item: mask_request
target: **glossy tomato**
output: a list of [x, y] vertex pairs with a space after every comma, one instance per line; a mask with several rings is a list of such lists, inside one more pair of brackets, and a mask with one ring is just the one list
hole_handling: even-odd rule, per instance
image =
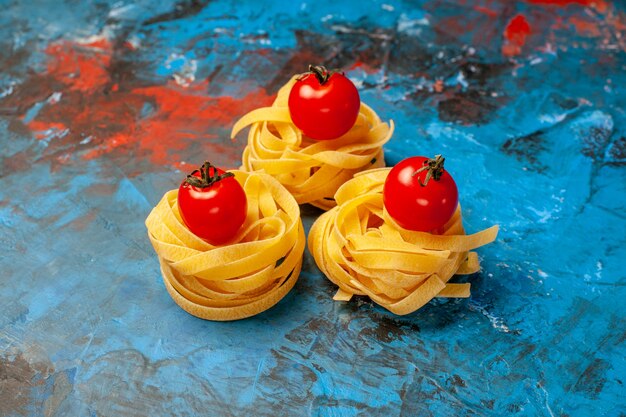
[[192, 233], [214, 245], [220, 245], [226, 243], [234, 237], [246, 219], [247, 209], [247, 200], [244, 190], [235, 178], [233, 174], [212, 166], [209, 162], [205, 162], [201, 169], [195, 171], [186, 178], [179, 187], [178, 204], [179, 211], [184, 222]]
[[458, 192], [457, 187], [451, 175], [443, 168], [444, 158], [440, 155], [436, 155], [434, 159], [418, 156], [405, 159], [391, 169], [385, 182], [383, 192], [384, 206], [393, 219], [403, 228], [416, 231], [436, 232], [450, 220], [458, 206]]
[[326, 140], [335, 139], [347, 133], [354, 125], [357, 119], [360, 107], [360, 100], [358, 92], [354, 84], [342, 74], [337, 72], [330, 72], [322, 66], [315, 66], [309, 65], [309, 72], [302, 75], [292, 88], [288, 100], [288, 105], [292, 121], [306, 136], [316, 140]]

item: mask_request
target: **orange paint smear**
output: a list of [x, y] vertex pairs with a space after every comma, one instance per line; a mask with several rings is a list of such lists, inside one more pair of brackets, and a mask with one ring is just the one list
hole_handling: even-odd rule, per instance
[[[134, 89], [129, 94], [134, 97], [141, 97], [147, 102], [153, 103], [156, 109], [154, 114], [144, 119], [130, 121], [130, 129], [109, 138], [98, 147], [85, 154], [85, 158], [93, 159], [112, 152], [119, 148], [126, 148], [130, 145], [138, 145], [140, 152], [149, 152], [151, 162], [162, 164], [176, 164], [177, 161], [172, 160], [172, 152], [185, 150], [190, 144], [199, 140], [215, 139], [216, 135], [209, 133], [217, 126], [228, 130], [237, 116], [257, 106], [269, 105], [272, 98], [262, 90], [253, 91], [241, 99], [229, 97], [211, 97], [188, 91], [174, 84], [164, 86], [154, 86]], [[214, 151], [223, 151], [217, 144], [213, 144]]]
[[569, 19], [569, 23], [571, 23], [575, 28], [577, 33], [583, 35], [594, 37], [598, 37], [602, 35], [601, 30], [598, 24], [594, 22], [577, 17], [574, 16]]
[[[236, 119], [254, 108], [271, 104], [272, 98], [260, 87], [241, 98], [225, 97], [212, 97], [207, 94], [208, 81], [201, 81], [184, 88], [172, 81], [164, 85], [134, 87], [133, 80], [127, 80], [121, 85], [112, 81], [109, 71], [113, 47], [106, 39], [99, 39], [87, 44], [78, 44], [66, 42], [52, 44], [46, 50], [50, 57], [46, 74], [35, 75], [31, 82], [38, 87], [55, 89], [45, 93], [62, 92], [62, 99], [53, 105], [45, 105], [27, 127], [38, 137], [51, 128], [62, 130], [69, 129], [69, 133], [50, 145], [81, 152], [83, 158], [92, 159], [113, 153], [121, 155], [131, 152], [139, 159], [147, 159], [155, 164], [180, 166], [180, 154], [191, 146], [202, 153], [235, 153], [228, 140], [228, 146], [212, 140], [217, 138], [215, 131], [229, 130]], [[207, 158], [211, 155], [200, 155], [199, 159]], [[144, 115], [146, 106], [150, 111]]]
[[525, 45], [527, 37], [531, 32], [531, 28], [528, 22], [524, 16], [520, 14], [518, 14], [510, 20], [503, 34], [505, 41], [504, 45], [502, 47], [502, 52], [505, 56], [512, 57], [520, 54], [523, 46]]
[[54, 75], [56, 79], [70, 86], [72, 90], [77, 90], [86, 92], [105, 85], [109, 80], [106, 68], [110, 65], [110, 44], [104, 54], [102, 51], [102, 45], [99, 41], [97, 45], [96, 50], [88, 45], [79, 45], [67, 42], [53, 44], [48, 46], [45, 52], [55, 58], [48, 63], [47, 72]]
[[48, 131], [53, 130], [60, 132], [64, 131], [68, 128], [62, 123], [45, 123], [41, 122], [34, 120], [28, 123], [29, 128], [34, 134], [35, 138], [39, 140], [43, 139], [48, 136]]
[[532, 4], [550, 6], [565, 7], [571, 5], [575, 5], [587, 7], [591, 7], [595, 9], [600, 12], [605, 12], [608, 8], [610, 3], [604, 0], [525, 0], [529, 3]]
[[366, 63], [359, 60], [357, 60], [347, 69], [350, 71], [357, 69], [362, 69], [365, 73], [370, 74], [374, 74], [379, 72], [379, 70], [371, 66]]
[[475, 10], [486, 15], [490, 17], [497, 17], [499, 13], [498, 12], [483, 6], [474, 6], [474, 10]]

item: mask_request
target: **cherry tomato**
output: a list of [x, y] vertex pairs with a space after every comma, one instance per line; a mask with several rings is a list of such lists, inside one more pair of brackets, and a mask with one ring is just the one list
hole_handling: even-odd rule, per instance
[[247, 200], [244, 190], [235, 178], [233, 174], [212, 166], [209, 162], [205, 162], [201, 169], [195, 171], [186, 178], [179, 187], [178, 200], [178, 208], [184, 222], [191, 232], [213, 245], [220, 245], [226, 243], [234, 237], [246, 219], [247, 211]]
[[437, 155], [432, 159], [421, 156], [411, 157], [403, 160], [390, 170], [384, 185], [383, 194], [384, 206], [393, 219], [403, 228], [416, 231], [436, 232], [450, 220], [458, 206], [458, 192], [457, 187], [451, 175], [443, 167], [444, 159], [441, 155]]
[[322, 66], [315, 66], [309, 65], [309, 73], [303, 74], [293, 87], [288, 98], [288, 105], [292, 121], [306, 136], [316, 140], [326, 140], [335, 139], [347, 133], [354, 125], [357, 119], [360, 107], [360, 100], [358, 92], [354, 84], [342, 74], [337, 72], [330, 72]]

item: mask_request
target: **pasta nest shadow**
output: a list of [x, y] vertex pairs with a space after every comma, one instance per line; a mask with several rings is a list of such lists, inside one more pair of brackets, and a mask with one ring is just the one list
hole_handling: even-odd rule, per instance
[[280, 89], [274, 102], [271, 107], [257, 109], [245, 115], [234, 125], [231, 136], [235, 137], [245, 127], [250, 126], [247, 144], [243, 152], [241, 169], [247, 171], [262, 171], [276, 178], [294, 197], [299, 204], [309, 203], [327, 211], [336, 205], [333, 197], [338, 188], [356, 173], [372, 168], [385, 167], [384, 154], [382, 147], [392, 136], [394, 128], [393, 120], [386, 124], [369, 106], [361, 102], [359, 114], [354, 126], [345, 134], [337, 139], [316, 141], [304, 135], [292, 122], [288, 106], [289, 94], [296, 80], [296, 75]]
[[472, 235], [465, 235], [460, 205], [440, 235], [403, 229], [389, 216], [384, 207], [382, 194], [384, 183], [390, 168], [383, 168], [360, 173], [340, 187], [335, 196], [337, 206], [318, 217], [310, 231], [308, 241], [309, 248], [318, 266], [328, 279], [339, 287], [334, 300], [349, 301], [353, 295], [365, 295], [378, 304], [395, 314], [402, 315], [414, 312], [435, 297], [469, 297], [470, 283], [448, 283], [453, 274], [472, 274], [480, 269], [477, 254], [471, 250], [495, 240], [499, 226], [494, 226]]
[[241, 319], [255, 315], [270, 308], [283, 298], [293, 287], [300, 273], [305, 242], [305, 237], [298, 204], [285, 188], [276, 180], [267, 174], [232, 171], [246, 193], [248, 204], [246, 220], [237, 235], [227, 245], [213, 246], [195, 235], [186, 227], [178, 211], [177, 200], [178, 190], [169, 190], [145, 220], [149, 237], [158, 256], [166, 289], [175, 302], [188, 313], [204, 319], [221, 321]]

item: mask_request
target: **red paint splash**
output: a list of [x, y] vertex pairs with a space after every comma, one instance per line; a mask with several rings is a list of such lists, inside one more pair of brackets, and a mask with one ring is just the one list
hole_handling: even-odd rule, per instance
[[[15, 92], [2, 100], [3, 106], [16, 109], [16, 119], [23, 120], [28, 110], [39, 103], [44, 103], [36, 116], [26, 125], [36, 138], [50, 137], [55, 132], [65, 132], [50, 139], [46, 154], [60, 165], [73, 156], [91, 159], [110, 154], [117, 158], [129, 158], [136, 162], [143, 160], [160, 165], [181, 166], [180, 156], [203, 159], [212, 155], [224, 155], [213, 159], [240, 160], [236, 150], [230, 143], [228, 132], [237, 118], [254, 108], [270, 104], [272, 99], [262, 88], [256, 88], [244, 97], [238, 98], [224, 96], [214, 97], [207, 95], [208, 81], [202, 81], [185, 88], [172, 81], [164, 85], [148, 85], [132, 76], [133, 72], [128, 70], [115, 76], [112, 69], [113, 47], [105, 38], [84, 44], [61, 42], [50, 45], [46, 51], [50, 56], [46, 72], [34, 75], [16, 88]], [[60, 99], [52, 101], [47, 99], [54, 93], [60, 93]], [[122, 48], [133, 48], [129, 45]]]
[[597, 37], [601, 36], [602, 32], [600, 26], [598, 22], [574, 16], [569, 19], [569, 24], [573, 25], [577, 33], [584, 36]]
[[607, 11], [609, 7], [610, 3], [604, 0], [526, 0], [528, 3], [543, 6], [548, 6], [565, 7], [571, 5], [581, 6], [586, 7], [591, 7], [598, 11], [602, 13]]
[[486, 15], [490, 17], [497, 17], [499, 14], [499, 12], [495, 10], [493, 10], [487, 7], [478, 5], [476, 6], [474, 6], [474, 11], [475, 10]]
[[[56, 80], [66, 85], [72, 90], [78, 90], [86, 92], [105, 85], [109, 81], [109, 77], [106, 69], [110, 64], [110, 55], [111, 45], [102, 41], [96, 44], [78, 45], [74, 48], [69, 43], [50, 44], [46, 50], [47, 54], [55, 58], [48, 62], [47, 69], [47, 73], [54, 76]], [[80, 53], [83, 48], [87, 50], [92, 49], [94, 53]], [[98, 53], [99, 48], [104, 53]]]
[[348, 69], [348, 71], [352, 71], [357, 69], [361, 69], [362, 70], [367, 74], [374, 74], [379, 72], [379, 69], [371, 66], [367, 63], [357, 59]]
[[531, 32], [531, 27], [526, 19], [523, 15], [519, 14], [510, 20], [505, 29], [503, 34], [505, 41], [502, 47], [502, 52], [505, 56], [512, 57], [520, 54], [523, 46], [525, 45], [527, 37]]
[[[231, 97], [208, 97], [200, 91], [206, 91], [207, 83], [203, 82], [186, 89], [172, 82], [165, 86], [153, 86], [133, 89], [129, 95], [134, 98], [138, 97], [142, 103], [152, 103], [156, 108], [155, 113], [144, 119], [134, 120], [129, 130], [114, 135], [100, 145], [85, 154], [85, 158], [92, 159], [119, 149], [123, 150], [138, 144], [139, 153], [149, 152], [153, 163], [176, 165], [179, 161], [174, 158], [173, 152], [182, 152], [194, 142], [201, 141], [207, 142], [211, 139], [217, 139], [217, 135], [211, 132], [216, 128], [229, 130], [238, 115], [264, 103], [269, 105], [270, 99], [263, 90], [253, 91], [241, 99], [235, 99]], [[211, 147], [211, 153], [221, 153], [228, 150], [214, 143]], [[142, 110], [137, 104], [131, 113], [138, 113]], [[128, 94], [119, 93], [124, 96]]]
[[571, 4], [577, 4], [587, 6], [597, 3], [597, 0], [526, 0], [530, 3], [535, 4], [543, 4], [561, 6], [565, 6]]

